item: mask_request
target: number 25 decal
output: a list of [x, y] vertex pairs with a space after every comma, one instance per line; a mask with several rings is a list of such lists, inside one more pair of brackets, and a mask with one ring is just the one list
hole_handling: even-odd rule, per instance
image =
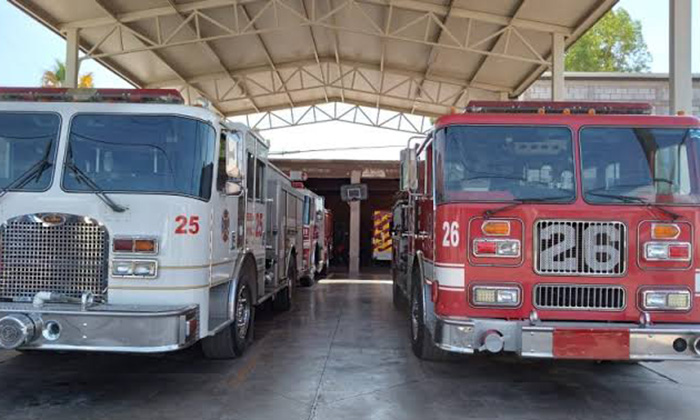
[[199, 216], [193, 216], [189, 217], [182, 215], [178, 215], [175, 219], [177, 226], [175, 230], [175, 234], [190, 234], [194, 235], [198, 234], [200, 229], [199, 220]]
[[442, 226], [444, 233], [442, 244], [443, 247], [458, 247], [460, 239], [459, 234], [459, 225], [456, 221], [452, 223], [445, 221]]

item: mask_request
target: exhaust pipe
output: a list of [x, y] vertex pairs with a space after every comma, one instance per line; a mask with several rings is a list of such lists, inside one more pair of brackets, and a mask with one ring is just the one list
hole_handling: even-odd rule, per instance
[[699, 356], [700, 356], [700, 337], [698, 337], [694, 340], [693, 345], [693, 349], [695, 353]]
[[0, 319], [0, 349], [15, 349], [31, 342], [41, 333], [42, 328], [40, 319], [35, 321], [27, 315], [19, 314], [11, 314]]

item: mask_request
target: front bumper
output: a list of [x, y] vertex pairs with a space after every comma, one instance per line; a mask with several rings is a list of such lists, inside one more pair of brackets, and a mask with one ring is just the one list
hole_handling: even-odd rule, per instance
[[85, 308], [78, 304], [53, 303], [37, 307], [29, 303], [0, 303], [0, 348], [10, 348], [46, 350], [114, 352], [137, 353], [155, 353], [171, 351], [187, 347], [195, 342], [198, 336], [198, 306], [160, 306], [100, 304]]
[[[511, 321], [492, 319], [467, 319], [437, 318], [433, 336], [436, 346], [446, 351], [470, 354], [477, 352], [509, 352], [518, 354], [523, 357], [540, 358], [612, 360], [693, 360], [700, 361], [700, 324], [672, 324], [652, 325], [644, 327], [637, 324], [615, 324], [588, 322], [539, 322], [532, 324], [528, 321]], [[674, 348], [674, 342], [681, 339], [688, 345], [684, 348], [677, 342], [678, 348]]]

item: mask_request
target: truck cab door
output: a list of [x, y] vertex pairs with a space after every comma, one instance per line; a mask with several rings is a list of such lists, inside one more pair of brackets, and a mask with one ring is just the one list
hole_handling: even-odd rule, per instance
[[[232, 179], [227, 172], [226, 149], [228, 140], [239, 147], [239, 151], [243, 149], [241, 132], [222, 130], [220, 138], [220, 146], [218, 168], [216, 176], [215, 192], [212, 196], [212, 218], [211, 263], [212, 283], [216, 284], [229, 279], [233, 271], [233, 266], [243, 245], [245, 231], [244, 227], [245, 215], [245, 190], [237, 193], [227, 190], [227, 185]], [[234, 179], [240, 179], [243, 174], [238, 174]], [[237, 168], [243, 168], [240, 159]]]

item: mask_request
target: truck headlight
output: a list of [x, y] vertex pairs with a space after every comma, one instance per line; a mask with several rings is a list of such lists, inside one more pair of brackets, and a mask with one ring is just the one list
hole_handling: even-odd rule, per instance
[[112, 265], [112, 274], [114, 277], [133, 278], [155, 278], [157, 275], [157, 261], [153, 260], [113, 260]]
[[642, 301], [641, 306], [646, 310], [658, 310], [681, 311], [686, 311], [690, 309], [691, 305], [691, 293], [687, 290], [676, 290], [672, 289], [666, 290], [661, 289], [657, 290], [644, 290], [642, 293]]
[[472, 304], [475, 306], [492, 306], [515, 307], [519, 306], [521, 302], [521, 295], [519, 287], [511, 286], [487, 285], [476, 285], [472, 287]]

